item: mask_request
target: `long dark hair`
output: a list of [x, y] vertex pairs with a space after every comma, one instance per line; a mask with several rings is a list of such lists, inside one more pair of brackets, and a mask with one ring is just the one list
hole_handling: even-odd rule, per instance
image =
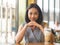
[[29, 9], [34, 8], [36, 8], [38, 10], [39, 16], [37, 20], [35, 21], [40, 24], [43, 22], [43, 17], [42, 12], [40, 8], [37, 4], [33, 3], [31, 4], [30, 5], [27, 9], [26, 11], [25, 20], [27, 23], [30, 22], [29, 18], [28, 17], [28, 13]]

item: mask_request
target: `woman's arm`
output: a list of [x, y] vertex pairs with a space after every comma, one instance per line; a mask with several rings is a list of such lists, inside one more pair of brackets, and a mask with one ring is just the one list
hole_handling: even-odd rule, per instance
[[18, 32], [16, 36], [16, 40], [17, 44], [19, 41], [20, 43], [23, 38], [27, 27], [31, 27], [33, 25], [32, 22], [30, 22], [24, 25], [24, 27], [22, 26], [19, 27]]
[[32, 21], [32, 25], [37, 26], [43, 33], [44, 31], [44, 30], [43, 26], [39, 24], [34, 21]]
[[43, 26], [38, 24], [38, 28], [41, 29], [41, 30], [44, 34], [44, 30]]
[[22, 42], [20, 41], [23, 39], [27, 26], [27, 25], [26, 23], [24, 27], [20, 26], [19, 27], [18, 32], [16, 36], [16, 43]]

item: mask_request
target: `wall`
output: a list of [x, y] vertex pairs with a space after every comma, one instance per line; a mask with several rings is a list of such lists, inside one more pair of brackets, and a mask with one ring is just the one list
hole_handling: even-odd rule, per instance
[[26, 8], [26, 0], [19, 0], [19, 24], [23, 23], [24, 21], [25, 12]]

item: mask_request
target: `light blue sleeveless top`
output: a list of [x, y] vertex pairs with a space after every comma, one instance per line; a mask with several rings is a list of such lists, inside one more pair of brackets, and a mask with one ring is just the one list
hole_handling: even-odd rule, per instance
[[32, 27], [28, 27], [25, 33], [25, 37], [24, 35], [25, 39], [25, 42], [28, 43], [40, 42], [44, 42], [44, 35], [40, 29], [36, 27], [33, 32], [31, 28]]

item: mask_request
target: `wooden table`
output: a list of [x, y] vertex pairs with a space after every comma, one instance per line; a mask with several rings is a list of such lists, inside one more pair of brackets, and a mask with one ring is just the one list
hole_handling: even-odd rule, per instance
[[[27, 45], [55, 45], [52, 43], [26, 43], [28, 44], [24, 44]], [[20, 45], [22, 44], [16, 43], [16, 45]]]

